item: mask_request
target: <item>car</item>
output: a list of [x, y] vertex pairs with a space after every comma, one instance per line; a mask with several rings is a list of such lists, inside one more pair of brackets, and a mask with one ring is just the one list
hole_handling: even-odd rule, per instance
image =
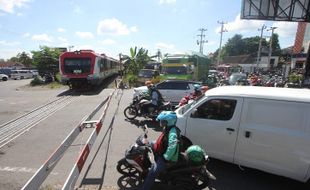
[[28, 79], [33, 77], [33, 75], [31, 71], [27, 70], [12, 70], [11, 73], [11, 79], [17, 80], [18, 79]]
[[8, 76], [4, 74], [0, 74], [0, 80], [5, 81], [9, 80], [8, 79]]
[[160, 76], [159, 71], [152, 69], [141, 69], [138, 74], [138, 82], [141, 82], [139, 83], [144, 84], [145, 81], [149, 80], [154, 84], [159, 83], [160, 81]]
[[[192, 81], [178, 80], [166, 80], [160, 83], [154, 85], [159, 91], [162, 95], [164, 97], [165, 101], [170, 101], [172, 105], [177, 105], [184, 96], [190, 95], [190, 93], [194, 92], [194, 84], [202, 84], [199, 82]], [[134, 89], [134, 97], [142, 93], [147, 91], [147, 86], [143, 86], [135, 88]]]
[[39, 74], [38, 70], [30, 70], [30, 71], [32, 74], [33, 78], [39, 75]]
[[229, 85], [249, 85], [248, 78], [247, 80], [247, 75], [244, 73], [234, 73], [232, 74], [231, 74], [228, 80]]

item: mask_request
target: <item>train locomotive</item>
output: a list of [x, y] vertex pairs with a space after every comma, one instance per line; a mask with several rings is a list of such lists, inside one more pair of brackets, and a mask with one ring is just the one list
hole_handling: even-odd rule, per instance
[[61, 76], [61, 81], [62, 83], [70, 86], [70, 88], [78, 88], [90, 86], [95, 86], [101, 84], [103, 80], [109, 77], [118, 73], [121, 69], [121, 62], [113, 58], [109, 57], [104, 54], [98, 54], [91, 50], [81, 50], [79, 51], [69, 52], [65, 52], [60, 55], [59, 62], [59, 68]]

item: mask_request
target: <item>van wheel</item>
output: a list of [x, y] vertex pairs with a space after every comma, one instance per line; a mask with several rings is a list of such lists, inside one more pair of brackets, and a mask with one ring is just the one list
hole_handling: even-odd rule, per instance
[[20, 79], [24, 79], [23, 75], [22, 77], [21, 75]]
[[3, 81], [7, 81], [8, 79], [5, 77], [2, 78]]

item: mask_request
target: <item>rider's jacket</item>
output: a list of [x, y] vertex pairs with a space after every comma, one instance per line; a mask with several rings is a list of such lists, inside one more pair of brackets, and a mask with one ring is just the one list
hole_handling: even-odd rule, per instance
[[180, 142], [180, 129], [175, 126], [171, 127], [169, 127], [165, 128], [163, 132], [161, 134], [156, 141], [153, 148], [154, 148], [154, 153], [158, 155], [162, 155], [165, 159], [167, 161], [177, 162], [178, 161]]
[[152, 104], [156, 106], [161, 106], [163, 103], [163, 98], [161, 94], [156, 88], [153, 87], [149, 89], [148, 92], [148, 96], [151, 101]]

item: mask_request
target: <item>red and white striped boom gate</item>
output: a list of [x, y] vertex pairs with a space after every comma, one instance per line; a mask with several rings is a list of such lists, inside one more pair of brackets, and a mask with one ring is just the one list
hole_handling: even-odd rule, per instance
[[[91, 134], [78, 159], [77, 163], [74, 167], [69, 176], [70, 176], [63, 187], [63, 189], [73, 189], [76, 181], [83, 166], [86, 160], [91, 148], [95, 141], [97, 136], [99, 133], [102, 126], [103, 120], [106, 114], [107, 109], [110, 103], [112, 95], [113, 97], [114, 90], [110, 95], [95, 108], [92, 113], [84, 117], [77, 127], [71, 131], [69, 135], [66, 138], [54, 152], [49, 158], [39, 169], [24, 186], [21, 190], [30, 190], [39, 189], [39, 188], [46, 178], [54, 168], [58, 162], [62, 157], [68, 148], [82, 131], [85, 127], [85, 125], [90, 124], [95, 124], [94, 130]], [[98, 120], [90, 120], [103, 106], [105, 105], [103, 112]]]

